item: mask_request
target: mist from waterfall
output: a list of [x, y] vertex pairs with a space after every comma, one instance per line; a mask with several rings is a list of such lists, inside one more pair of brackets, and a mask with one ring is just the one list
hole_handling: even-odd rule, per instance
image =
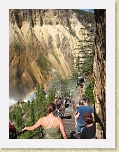
[[[28, 100], [31, 101], [37, 96], [35, 94], [33, 90], [32, 92], [28, 93], [24, 99], [23, 98], [23, 102], [27, 102]], [[17, 101], [13, 99], [9, 99], [9, 107], [17, 103], [18, 101], [17, 99]]]

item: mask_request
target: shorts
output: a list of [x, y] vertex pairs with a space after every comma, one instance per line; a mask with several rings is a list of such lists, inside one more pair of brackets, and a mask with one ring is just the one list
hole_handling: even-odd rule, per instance
[[81, 133], [85, 125], [86, 124], [82, 124], [78, 122], [76, 128], [77, 131]]

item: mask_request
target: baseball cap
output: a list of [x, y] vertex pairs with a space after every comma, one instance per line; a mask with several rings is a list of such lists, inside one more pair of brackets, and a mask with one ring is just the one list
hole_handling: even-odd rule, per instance
[[85, 101], [89, 101], [88, 97], [84, 97], [83, 100]]

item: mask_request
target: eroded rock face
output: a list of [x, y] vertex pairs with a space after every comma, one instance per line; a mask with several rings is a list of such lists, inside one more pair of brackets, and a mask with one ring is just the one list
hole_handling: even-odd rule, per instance
[[96, 35], [95, 42], [96, 46], [95, 50], [94, 65], [94, 70], [93, 68], [94, 74], [94, 78], [95, 84], [94, 89], [95, 105], [96, 119], [98, 121], [101, 126], [104, 132], [104, 138], [106, 138], [106, 134], [105, 136], [106, 130], [106, 11], [102, 9], [103, 10], [95, 10], [96, 29]]
[[78, 44], [78, 41], [84, 38], [81, 28], [84, 26], [78, 21], [77, 14], [71, 10], [67, 11], [63, 10], [20, 10], [10, 10], [9, 13], [9, 62], [10, 60], [9, 67], [10, 69], [9, 74], [10, 98], [14, 98], [19, 99], [23, 98], [25, 95], [36, 87], [38, 83], [43, 83], [47, 89], [47, 82], [49, 82], [56, 76], [56, 72], [60, 73], [64, 77], [70, 77], [72, 74], [73, 65], [74, 61], [74, 57], [76, 53], [75, 49]]

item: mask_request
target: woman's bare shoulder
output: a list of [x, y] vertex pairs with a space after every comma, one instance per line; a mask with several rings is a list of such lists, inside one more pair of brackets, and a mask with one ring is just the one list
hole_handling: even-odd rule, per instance
[[40, 121], [44, 121], [46, 118], [47, 117], [43, 117], [39, 118]]
[[63, 120], [59, 117], [56, 117], [55, 119], [60, 122]]

